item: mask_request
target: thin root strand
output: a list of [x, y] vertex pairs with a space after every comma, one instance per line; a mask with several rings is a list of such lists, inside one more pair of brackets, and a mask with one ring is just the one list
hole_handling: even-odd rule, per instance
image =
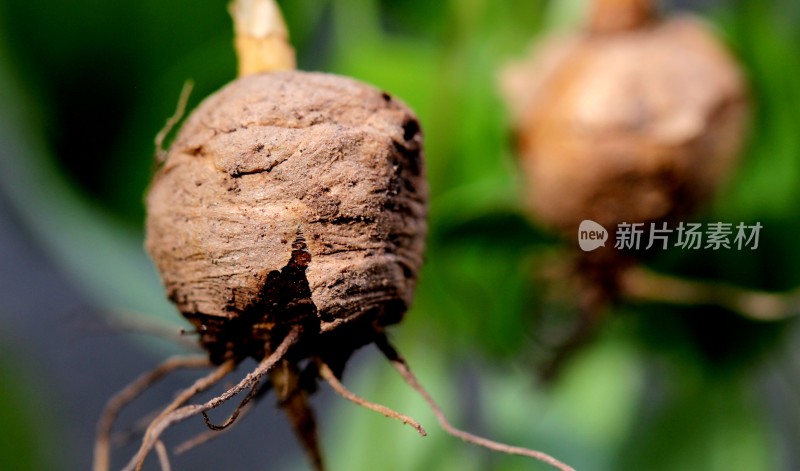
[[257, 395], [261, 381], [256, 381], [248, 394], [235, 409], [226, 421], [221, 425], [216, 425], [211, 422], [206, 410], [202, 412], [202, 413], [206, 426], [213, 431], [222, 431], [234, 424], [243, 408]]
[[166, 160], [167, 152], [163, 145], [167, 137], [172, 130], [181, 120], [185, 113], [186, 107], [194, 85], [193, 81], [187, 80], [184, 84], [180, 94], [176, 109], [173, 115], [167, 119], [165, 125], [159, 132], [154, 139], [155, 149], [155, 162], [160, 165]]
[[325, 471], [323, 455], [319, 442], [318, 431], [315, 414], [308, 400], [308, 392], [301, 386], [300, 373], [296, 365], [289, 361], [284, 359], [282, 368], [275, 368], [270, 373], [271, 382], [275, 389], [279, 400], [279, 404], [286, 415], [310, 462], [314, 471]]
[[[148, 432], [156, 422], [168, 415], [196, 395], [208, 389], [217, 383], [233, 370], [235, 364], [231, 359], [219, 366], [209, 374], [196, 380], [194, 384], [177, 395], [175, 399], [153, 420], [145, 431], [145, 439], [146, 441]], [[140, 469], [142, 463], [139, 463], [136, 469]], [[150, 448], [154, 447], [154, 443], [150, 443]]]
[[171, 471], [171, 466], [170, 464], [168, 452], [162, 440], [157, 440], [155, 447], [156, 453], [159, 459], [160, 466], [162, 471]]
[[469, 443], [484, 447], [488, 449], [507, 454], [526, 456], [548, 464], [562, 471], [575, 471], [573, 468], [542, 452], [521, 447], [512, 446], [480, 437], [453, 427], [448, 421], [441, 409], [432, 397], [420, 384], [404, 360], [389, 342], [385, 335], [380, 335], [376, 340], [377, 346], [398, 371], [408, 385], [422, 396], [432, 410], [443, 429], [448, 433]]
[[247, 404], [242, 407], [238, 419], [227, 427], [222, 430], [217, 431], [213, 430], [207, 430], [177, 445], [173, 450], [176, 455], [180, 455], [187, 452], [196, 447], [204, 444], [224, 434], [234, 428], [236, 424], [240, 423], [255, 407], [260, 400], [270, 388], [270, 383], [266, 383], [264, 386], [259, 388], [257, 393], [253, 399]]
[[[264, 375], [268, 373], [277, 362], [285, 356], [291, 346], [299, 340], [301, 331], [300, 326], [295, 326], [272, 353], [261, 361], [257, 367], [237, 384], [220, 395], [202, 404], [190, 405], [173, 410], [168, 409], [161, 415], [148, 427], [139, 450], [124, 469], [124, 471], [139, 471], [148, 455], [165, 430], [173, 425], [217, 407], [239, 393], [254, 386]], [[233, 368], [233, 359], [223, 364], [220, 368], [230, 364]], [[216, 384], [223, 375], [212, 382]], [[182, 394], [173, 404], [179, 399], [183, 398], [186, 394]]]
[[358, 405], [380, 413], [389, 418], [398, 420], [405, 424], [409, 425], [417, 431], [422, 436], [426, 436], [427, 432], [417, 421], [403, 414], [397, 412], [385, 406], [371, 402], [361, 397], [350, 391], [338, 380], [329, 366], [321, 361], [317, 362], [319, 374], [331, 387], [335, 392], [344, 398]]
[[107, 471], [110, 466], [110, 438], [114, 423], [121, 410], [154, 384], [169, 373], [182, 368], [200, 368], [212, 366], [206, 356], [177, 356], [168, 359], [152, 370], [142, 375], [112, 397], [105, 406], [97, 426], [97, 437], [95, 442], [93, 471]]

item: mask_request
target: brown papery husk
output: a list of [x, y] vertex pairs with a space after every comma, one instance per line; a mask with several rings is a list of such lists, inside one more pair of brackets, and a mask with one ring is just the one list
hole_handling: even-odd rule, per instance
[[[398, 323], [410, 302], [422, 258], [426, 224], [427, 188], [423, 170], [421, 132], [415, 116], [404, 104], [372, 87], [344, 77], [293, 71], [267, 73], [238, 79], [204, 101], [186, 121], [156, 175], [147, 198], [147, 248], [159, 270], [171, 300], [196, 327], [214, 362], [250, 356], [261, 360], [267, 353], [263, 347], [274, 337], [279, 341], [292, 325], [301, 324], [306, 337], [347, 325], [346, 333], [313, 342], [314, 355], [347, 357], [350, 350], [371, 341], [372, 327]], [[296, 355], [306, 356], [302, 341]], [[335, 337], [345, 337], [345, 342], [331, 340]]]
[[613, 231], [617, 224], [672, 220], [690, 213], [710, 198], [731, 173], [744, 140], [750, 111], [744, 77], [737, 63], [703, 23], [691, 17], [653, 18], [634, 27], [601, 31], [593, 29], [563, 37], [551, 38], [541, 43], [533, 58], [506, 71], [505, 92], [517, 119], [521, 166], [526, 179], [527, 201], [533, 219], [574, 239], [580, 221], [591, 219]]

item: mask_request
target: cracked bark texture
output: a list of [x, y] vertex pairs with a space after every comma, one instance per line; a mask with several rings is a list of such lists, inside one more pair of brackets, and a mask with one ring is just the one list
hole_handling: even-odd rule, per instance
[[[398, 322], [409, 305], [422, 261], [426, 222], [427, 189], [422, 158], [422, 137], [417, 119], [405, 104], [372, 87], [344, 77], [291, 70], [239, 78], [204, 101], [186, 121], [155, 176], [147, 198], [147, 249], [158, 267], [169, 296], [181, 312], [196, 325], [207, 348], [213, 344], [218, 358], [245, 337], [262, 346], [274, 328], [302, 322], [317, 331], [329, 330], [343, 322], [362, 317], [382, 325]], [[235, 355], [262, 357], [265, 352], [246, 347]]]

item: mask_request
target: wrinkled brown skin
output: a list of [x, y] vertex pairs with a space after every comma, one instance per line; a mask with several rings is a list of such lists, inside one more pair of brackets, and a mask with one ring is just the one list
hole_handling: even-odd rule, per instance
[[621, 222], [665, 221], [684, 215], [706, 201], [731, 172], [741, 148], [749, 114], [746, 86], [738, 65], [703, 23], [687, 17], [653, 21], [631, 30], [591, 31], [543, 42], [534, 59], [506, 74], [506, 92], [518, 118], [521, 163], [527, 182], [527, 201], [534, 219], [567, 235], [573, 241], [580, 221], [590, 218], [611, 230]]
[[238, 79], [205, 100], [186, 121], [154, 179], [147, 198], [147, 249], [158, 267], [170, 299], [196, 327], [213, 362], [229, 358], [264, 358], [270, 341], [279, 341], [291, 325], [302, 323], [306, 340], [295, 349], [293, 360], [315, 354], [340, 370], [353, 349], [370, 342], [375, 329], [399, 321], [410, 303], [422, 260], [426, 225], [427, 188], [423, 169], [422, 138], [417, 119], [407, 106], [374, 88], [340, 76], [292, 71], [263, 74]]
[[[644, 223], [640, 249], [647, 247], [649, 222], [675, 222], [708, 201], [732, 171], [742, 146], [750, 112], [746, 86], [740, 67], [704, 23], [688, 17], [658, 18], [650, 0], [596, 0], [586, 30], [568, 36], [552, 37], [540, 43], [531, 59], [506, 70], [503, 86], [517, 125], [517, 138], [529, 212], [534, 221], [563, 235], [569, 242], [571, 268], [560, 282], [574, 284], [577, 317], [574, 329], [554, 350], [539, 372], [544, 379], [553, 379], [576, 351], [589, 342], [608, 312], [606, 308], [618, 298], [620, 276], [646, 253], [615, 250], [613, 234], [620, 223]], [[601, 223], [611, 234], [606, 246], [589, 253], [577, 251], [577, 231], [581, 222], [588, 219]]]

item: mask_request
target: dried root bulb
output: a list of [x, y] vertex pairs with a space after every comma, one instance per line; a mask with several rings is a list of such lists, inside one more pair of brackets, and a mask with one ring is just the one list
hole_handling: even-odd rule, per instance
[[[580, 222], [592, 219], [613, 234], [620, 223], [668, 222], [687, 215], [706, 203], [734, 170], [742, 148], [751, 111], [743, 70], [707, 25], [690, 16], [660, 16], [653, 0], [592, 0], [588, 24], [581, 32], [541, 40], [533, 57], [505, 70], [502, 87], [516, 122], [518, 150], [526, 191], [526, 203], [531, 219], [565, 236], [575, 249]], [[551, 359], [542, 367], [542, 377], [552, 378], [571, 355], [589, 341], [607, 313], [607, 306], [638, 288], [640, 294], [653, 283], [635, 283], [636, 251], [616, 251], [613, 241], [591, 253], [569, 253], [568, 268], [557, 280], [562, 286], [573, 285], [575, 307], [579, 314], [572, 332], [555, 348]]]
[[[421, 265], [427, 226], [427, 195], [420, 126], [411, 109], [386, 93], [351, 79], [327, 74], [293, 71], [293, 55], [282, 20], [273, 0], [237, 0], [231, 9], [236, 25], [238, 51], [241, 59], [240, 78], [205, 100], [187, 119], [167, 152], [159, 152], [159, 166], [147, 195], [147, 249], [158, 268], [170, 299], [194, 326], [215, 370], [184, 391], [148, 425], [140, 448], [124, 471], [139, 470], [148, 456], [155, 450], [164, 469], [169, 468], [168, 455], [160, 437], [172, 425], [201, 414], [212, 431], [226, 430], [268, 387], [275, 391], [315, 469], [324, 470], [314, 417], [306, 399], [321, 378], [346, 399], [401, 421], [425, 435], [424, 429], [413, 419], [358, 397], [339, 381], [347, 361], [359, 347], [376, 342], [412, 386], [429, 402], [447, 431], [467, 441], [499, 451], [533, 457], [566, 471], [573, 469], [542, 453], [500, 444], [454, 429], [385, 338], [384, 328], [401, 320], [410, 303]], [[100, 427], [94, 471], [107, 471], [110, 426], [118, 411], [167, 368], [177, 368], [170, 363], [143, 377], [110, 403]], [[203, 404], [187, 404], [196, 394], [215, 385], [245, 358], [255, 358], [260, 364], [230, 389]], [[206, 413], [241, 393], [245, 396], [225, 423], [212, 425]], [[210, 439], [205, 433], [181, 445], [185, 450]]]
[[[324, 74], [290, 71], [242, 77], [205, 101], [186, 122], [155, 177], [148, 196], [147, 247], [162, 275], [170, 298], [200, 332], [202, 342], [217, 363], [228, 356], [263, 358], [263, 346], [274, 330], [285, 332], [290, 325], [303, 324], [308, 335], [331, 331], [337, 326], [361, 319], [353, 329], [374, 323], [384, 326], [399, 321], [410, 302], [420, 266], [426, 229], [426, 182], [423, 176], [420, 127], [408, 107], [378, 90], [346, 78]], [[370, 340], [352, 335], [353, 349]]]
[[658, 17], [651, 0], [596, 0], [587, 30], [543, 42], [532, 59], [509, 69], [505, 75], [505, 91], [518, 123], [521, 164], [527, 183], [527, 201], [534, 219], [573, 237], [581, 221], [589, 218], [611, 229], [621, 222], [645, 222], [670, 219], [690, 211], [706, 201], [731, 172], [742, 144], [749, 113], [746, 85], [740, 67], [706, 25], [691, 17]]

